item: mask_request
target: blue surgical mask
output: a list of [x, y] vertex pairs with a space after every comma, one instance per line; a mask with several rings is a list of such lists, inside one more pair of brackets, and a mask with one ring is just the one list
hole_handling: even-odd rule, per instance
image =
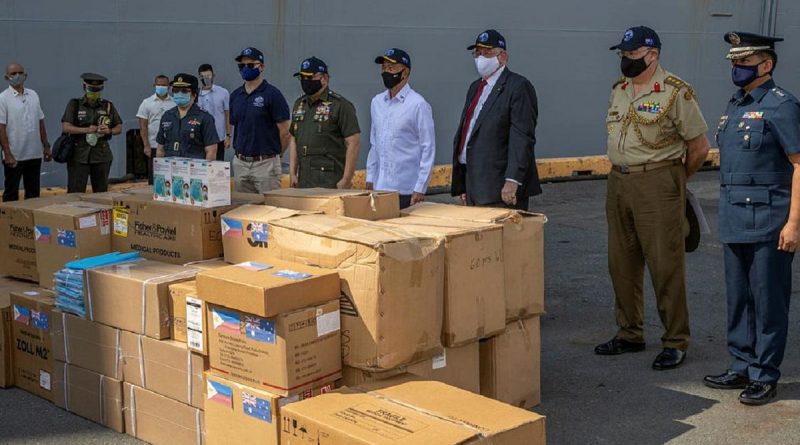
[[186, 106], [190, 103], [191, 99], [191, 93], [174, 93], [173, 95], [173, 99], [177, 106], [181, 107], [185, 107]]
[[731, 73], [733, 83], [738, 87], [742, 88], [748, 85], [758, 78], [758, 68], [761, 63], [752, 66], [738, 65], [733, 65]]
[[156, 85], [155, 88], [155, 92], [158, 96], [162, 97], [167, 95], [168, 91], [168, 87], [166, 86], [160, 85]]
[[252, 68], [245, 66], [243, 66], [240, 71], [241, 77], [246, 81], [250, 81], [255, 79], [259, 76], [261, 72], [258, 68]]

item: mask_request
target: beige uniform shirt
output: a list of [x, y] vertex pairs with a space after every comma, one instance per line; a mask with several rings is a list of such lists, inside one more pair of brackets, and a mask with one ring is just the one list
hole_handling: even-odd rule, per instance
[[681, 158], [685, 155], [687, 147], [686, 141], [690, 140], [705, 133], [708, 129], [691, 86], [659, 66], [647, 86], [635, 96], [633, 82], [626, 78], [620, 78], [612, 89], [607, 116], [608, 146], [608, 158], [613, 165], [629, 166]]

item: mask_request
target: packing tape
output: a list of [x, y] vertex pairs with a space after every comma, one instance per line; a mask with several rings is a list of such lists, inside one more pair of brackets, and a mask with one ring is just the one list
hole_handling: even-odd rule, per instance
[[114, 374], [115, 372], [114, 378], [119, 380], [120, 376], [119, 367], [122, 359], [121, 352], [121, 330], [117, 329], [116, 332], [116, 337], [115, 360], [115, 369]]
[[144, 365], [143, 342], [143, 338], [142, 334], [137, 336], [138, 340], [139, 360], [140, 379], [141, 385], [144, 389], [147, 387], [145, 378]]
[[129, 408], [131, 421], [132, 433], [133, 437], [137, 438], [136, 407], [136, 401], [135, 396], [134, 385], [130, 385], [130, 404]]
[[90, 275], [88, 270], [84, 271], [86, 286], [85, 284], [85, 288], [87, 299], [88, 307], [88, 311], [89, 319], [94, 322], [93, 311], [93, 304], [91, 286], [89, 280]]
[[372, 212], [376, 212], [377, 210], [375, 193], [371, 192], [370, 191], [369, 198], [369, 204], [372, 211]]
[[147, 291], [147, 286], [150, 284], [160, 284], [172, 279], [189, 278], [195, 277], [199, 270], [194, 269], [175, 273], [153, 277], [146, 279], [142, 282], [141, 303], [142, 310], [141, 315], [141, 334], [146, 334], [146, 317], [147, 313], [146, 309]]
[[187, 393], [187, 398], [188, 404], [192, 405], [193, 385], [193, 376], [192, 359], [192, 355], [191, 350], [187, 349], [187, 377], [188, 382], [187, 387], [188, 388]]
[[62, 333], [64, 341], [64, 346], [65, 362], [70, 364], [69, 354], [68, 341], [67, 326], [66, 313], [62, 311]]
[[69, 411], [69, 391], [68, 368], [69, 364], [64, 364], [63, 376], [64, 398], [64, 406], [65, 410]]
[[196, 409], [196, 413], [195, 417], [196, 423], [196, 444], [198, 445], [202, 445], [202, 440], [201, 419], [201, 411], [198, 409]]
[[102, 425], [106, 425], [105, 403], [104, 396], [104, 381], [106, 377], [104, 375], [100, 375], [100, 386], [99, 390], [100, 400], [100, 412], [101, 410], [100, 416]]

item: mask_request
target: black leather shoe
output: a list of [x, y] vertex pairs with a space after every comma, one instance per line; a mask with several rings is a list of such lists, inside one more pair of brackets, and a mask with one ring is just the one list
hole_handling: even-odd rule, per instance
[[729, 370], [720, 375], [709, 375], [704, 377], [703, 382], [707, 387], [718, 389], [742, 389], [746, 388], [749, 382], [748, 378]]
[[652, 365], [653, 369], [658, 370], [667, 370], [677, 368], [684, 362], [686, 355], [686, 351], [682, 351], [674, 348], [664, 348], [661, 353], [657, 356]]
[[619, 355], [625, 353], [639, 352], [645, 350], [645, 343], [641, 343], [629, 342], [615, 337], [606, 343], [598, 345], [594, 350], [597, 355]]
[[777, 386], [774, 384], [768, 384], [755, 381], [750, 381], [745, 390], [740, 394], [739, 399], [741, 403], [748, 405], [763, 405], [768, 403], [777, 396]]

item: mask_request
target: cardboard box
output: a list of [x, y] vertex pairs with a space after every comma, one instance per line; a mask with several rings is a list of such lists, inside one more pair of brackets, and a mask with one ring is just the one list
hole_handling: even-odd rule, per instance
[[442, 339], [444, 346], [453, 347], [466, 344], [503, 331], [505, 327], [506, 315], [504, 292], [504, 269], [502, 243], [502, 229], [499, 225], [456, 220], [448, 220], [425, 217], [406, 217], [387, 220], [382, 222], [399, 226], [411, 232], [426, 236], [442, 238], [445, 246], [445, 268], [444, 313]]
[[191, 351], [204, 356], [208, 356], [208, 346], [206, 333], [207, 327], [205, 302], [197, 297], [196, 282], [194, 280], [170, 285], [170, 303], [171, 331], [173, 340], [184, 342]]
[[102, 375], [121, 380], [123, 379], [123, 370], [121, 362], [121, 333], [118, 329], [94, 322], [55, 309], [52, 313], [51, 325], [52, 353], [55, 360], [74, 365]]
[[186, 306], [187, 296], [191, 298], [197, 298], [196, 280], [190, 280], [169, 285], [170, 300], [170, 310], [169, 315], [170, 319], [171, 339], [185, 343], [187, 341], [186, 322]]
[[223, 258], [215, 258], [213, 259], [202, 260], [185, 263], [184, 266], [188, 267], [192, 267], [201, 270], [212, 270], [220, 268], [229, 266], [229, 263], [225, 262]]
[[36, 257], [40, 286], [50, 288], [54, 286], [54, 273], [64, 268], [65, 264], [74, 260], [104, 254], [111, 251], [110, 219], [112, 207], [88, 202], [76, 202], [67, 204], [56, 204], [34, 210], [34, 216], [36, 245]]
[[500, 208], [473, 207], [430, 203], [422, 203], [403, 210], [403, 215], [441, 218], [448, 220], [461, 220], [499, 224], [503, 227], [503, 244], [505, 275], [506, 315], [507, 321], [524, 318], [544, 312], [544, 254], [543, 231], [546, 220], [545, 215]]
[[190, 159], [186, 158], [170, 158], [171, 162], [171, 197], [173, 203], [186, 205], [190, 204]]
[[209, 444], [239, 444], [246, 438], [258, 438], [257, 443], [267, 445], [278, 445], [281, 427], [280, 418], [280, 408], [289, 404], [332, 391], [334, 387], [332, 383], [327, 383], [301, 394], [290, 397], [281, 397], [260, 389], [252, 388], [224, 378], [211, 372], [206, 372], [206, 391], [205, 416], [206, 438]]
[[6, 275], [38, 283], [39, 279], [36, 263], [36, 245], [34, 233], [34, 227], [33, 210], [54, 204], [77, 201], [79, 199], [74, 195], [57, 195], [32, 199], [0, 203], [0, 257], [4, 259], [0, 263], [0, 275]]
[[13, 360], [12, 337], [11, 328], [12, 310], [10, 306], [0, 307], [0, 388], [7, 388], [14, 385], [14, 369]]
[[344, 367], [341, 384], [345, 386], [355, 386], [387, 380], [402, 374], [407, 373], [424, 379], [437, 381], [478, 394], [480, 394], [480, 350], [478, 341], [463, 346], [452, 348], [445, 348], [442, 354], [431, 359], [391, 370], [379, 372], [372, 372], [346, 366]]
[[122, 381], [99, 374], [64, 362], [56, 361], [53, 379], [54, 405], [120, 433], [124, 432]]
[[201, 445], [205, 444], [204, 431], [204, 416], [202, 410], [179, 402], [126, 382], [123, 384], [125, 429], [126, 434], [154, 445]]
[[203, 356], [192, 353], [187, 347], [185, 343], [169, 340], [160, 341], [144, 336], [123, 331], [121, 337], [122, 359], [125, 381], [177, 401], [202, 409], [204, 400], [203, 392], [204, 388], [203, 373], [207, 369], [206, 362]]
[[272, 206], [305, 211], [320, 212], [334, 216], [343, 216], [374, 221], [384, 219], [400, 217], [399, 206], [399, 195], [395, 192], [355, 190], [345, 190], [318, 188], [287, 188], [275, 190], [265, 193], [265, 204]]
[[143, 185], [124, 189], [124, 193], [130, 195], [143, 195], [152, 197], [154, 193], [154, 189], [152, 185]]
[[435, 356], [442, 353], [441, 338], [443, 303], [444, 249], [441, 240], [420, 237], [395, 226], [347, 218], [322, 215], [301, 215], [274, 221], [271, 226], [271, 250], [281, 259], [333, 269], [340, 273], [342, 292], [343, 361], [346, 365], [369, 370], [387, 370]]
[[190, 193], [189, 200], [191, 205], [199, 207], [211, 207], [226, 206], [231, 204], [231, 163], [222, 161], [210, 161], [194, 159], [190, 161], [189, 169], [190, 177]]
[[323, 304], [281, 314], [271, 318], [263, 318], [207, 303], [209, 365], [213, 371], [242, 384], [267, 390], [277, 395], [286, 396], [301, 393], [321, 383], [338, 379], [341, 375], [341, 348], [339, 303], [338, 299]]
[[268, 251], [269, 243], [269, 223], [275, 220], [306, 213], [301, 211], [261, 205], [244, 205], [222, 215], [222, 233], [225, 261], [234, 264], [250, 261], [266, 262], [271, 258]]
[[113, 265], [89, 270], [86, 278], [88, 291], [85, 300], [87, 318], [110, 326], [159, 339], [169, 338], [171, 332], [169, 309], [169, 285], [193, 279], [198, 269], [148, 260], [142, 260]]
[[12, 323], [12, 343], [14, 347], [14, 380], [17, 387], [46, 399], [52, 402], [52, 376], [54, 364], [52, 353], [52, 345], [50, 333], [52, 318], [52, 313], [55, 303], [53, 293], [45, 290], [30, 290], [28, 291], [11, 293]]
[[154, 200], [161, 201], [170, 202], [172, 201], [171, 190], [171, 171], [172, 159], [164, 157], [157, 157], [152, 160], [153, 176], [153, 191], [152, 195]]
[[510, 323], [503, 334], [481, 341], [480, 350], [481, 394], [488, 397], [526, 409], [538, 405], [541, 401], [540, 378], [540, 356], [541, 352], [540, 319], [536, 316], [531, 318]]
[[114, 200], [117, 199], [123, 198], [129, 194], [122, 192], [101, 192], [99, 193], [87, 193], [78, 195], [80, 201], [92, 203], [101, 204], [108, 206], [113, 206]]
[[207, 302], [261, 317], [270, 317], [309, 306], [340, 298], [340, 284], [339, 275], [335, 271], [274, 259], [266, 263], [248, 262], [218, 269], [198, 272], [196, 279], [199, 298]]

